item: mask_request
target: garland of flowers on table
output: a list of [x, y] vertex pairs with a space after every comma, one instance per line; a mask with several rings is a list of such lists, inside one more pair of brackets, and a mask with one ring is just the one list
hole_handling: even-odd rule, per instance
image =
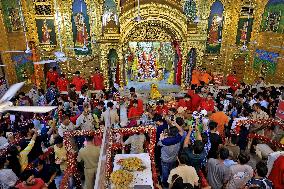
[[[107, 181], [110, 176], [113, 166], [112, 158], [114, 151], [118, 150], [123, 148], [122, 144], [114, 142], [114, 135], [119, 134], [125, 136], [132, 135], [136, 133], [148, 133], [150, 138], [150, 142], [147, 150], [150, 156], [151, 162], [152, 172], [154, 184], [158, 182], [155, 164], [155, 158], [154, 153], [156, 141], [156, 128], [151, 126], [146, 127], [138, 127], [128, 128], [112, 129], [110, 133], [109, 140], [109, 147], [106, 154], [106, 175]], [[75, 181], [75, 185], [81, 189], [81, 185], [80, 176], [77, 167], [77, 153], [72, 148], [71, 138], [77, 136], [87, 136], [102, 135], [104, 129], [100, 129], [95, 131], [82, 131], [78, 130], [65, 132], [64, 135], [64, 144], [66, 148], [67, 152], [67, 168], [64, 174], [60, 187], [60, 189], [68, 189], [68, 181], [71, 176], [73, 176]]]
[[61, 182], [60, 189], [68, 189], [68, 182], [70, 177], [73, 176], [73, 177], [75, 181], [75, 186], [79, 187], [77, 188], [82, 188], [81, 184], [80, 175], [77, 168], [77, 152], [73, 150], [73, 147], [71, 141], [72, 141], [71, 138], [77, 136], [98, 136], [102, 135], [103, 131], [103, 129], [99, 129], [94, 131], [78, 130], [72, 131], [68, 131], [64, 133], [64, 143], [67, 153], [67, 169], [65, 170], [63, 178]]
[[[236, 131], [237, 134], [239, 134], [240, 129], [242, 125], [254, 124], [263, 125], [267, 125], [267, 127], [271, 127], [272, 125], [276, 125], [280, 127], [280, 128], [284, 130], [284, 122], [283, 124], [280, 120], [272, 119], [260, 119], [256, 120], [254, 119], [251, 119], [247, 120], [241, 120], [237, 122], [235, 131]], [[251, 133], [248, 137], [252, 139], [258, 139], [266, 143], [270, 143], [271, 144], [275, 147], [284, 149], [284, 144], [281, 144], [281, 143], [270, 139], [270, 138], [260, 135]]]
[[155, 153], [154, 155], [156, 140], [156, 128], [151, 126], [146, 126], [148, 127], [136, 127], [128, 128], [112, 129], [110, 136], [109, 143], [110, 141], [109, 149], [107, 150], [106, 159], [107, 171], [106, 175], [107, 181], [110, 177], [110, 175], [112, 171], [113, 167], [112, 159], [114, 151], [122, 149], [123, 147], [121, 143], [117, 143], [114, 141], [114, 137], [117, 133], [123, 136], [127, 136], [132, 135], [136, 133], [142, 134], [143, 133], [148, 133], [150, 138], [150, 142], [148, 146], [147, 150], [150, 156], [153, 180], [154, 183], [158, 183], [158, 179], [156, 170], [155, 159]]

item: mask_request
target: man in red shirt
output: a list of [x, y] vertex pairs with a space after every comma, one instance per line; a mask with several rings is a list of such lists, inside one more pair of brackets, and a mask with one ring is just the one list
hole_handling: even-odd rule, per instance
[[164, 104], [164, 100], [159, 100], [157, 104], [156, 111], [157, 114], [161, 115], [166, 114], [164, 115], [168, 114], [168, 107]]
[[86, 83], [85, 79], [80, 76], [80, 72], [78, 70], [77, 72], [76, 70], [75, 75], [72, 80], [72, 84], [74, 84], [76, 88], [76, 91], [81, 91], [83, 85], [87, 84]]
[[200, 109], [203, 110], [203, 109], [207, 111], [208, 112], [213, 112], [214, 110], [214, 108], [215, 104], [213, 99], [213, 95], [212, 93], [208, 93], [207, 98], [203, 99], [200, 104]]
[[268, 178], [273, 182], [274, 186], [275, 189], [283, 189], [284, 187], [284, 156], [282, 155], [283, 156], [279, 156], [274, 162], [272, 169]]
[[139, 99], [138, 100], [137, 94], [135, 94], [132, 96], [133, 98], [130, 102], [130, 107], [133, 106], [133, 103], [136, 99], [138, 103], [137, 104], [137, 108], [139, 113], [142, 115], [144, 111], [143, 102], [143, 100]]
[[99, 68], [96, 68], [95, 71], [94, 75], [91, 76], [91, 79], [94, 90], [101, 90], [105, 89], [104, 84], [104, 78], [102, 72], [101, 74]]
[[191, 111], [197, 111], [201, 101], [202, 101], [202, 98], [199, 96], [198, 91], [199, 90], [195, 90], [195, 91], [191, 96], [191, 104], [192, 106]]
[[183, 99], [180, 99], [178, 103], [178, 107], [176, 108], [180, 107], [187, 108], [187, 111], [191, 111], [192, 107], [191, 97], [187, 94], [186, 94]]
[[132, 97], [136, 94], [136, 91], [134, 87], [131, 87], [129, 90], [131, 98]]
[[46, 76], [47, 84], [48, 88], [50, 86], [50, 82], [54, 82], [56, 84], [58, 80], [58, 76], [59, 78], [57, 71], [56, 72], [56, 67], [52, 67], [54, 68], [50, 68], [49, 71], [48, 71]]
[[191, 85], [191, 88], [188, 90], [187, 94], [192, 97], [192, 95], [196, 94], [195, 93], [196, 87], [196, 85]]
[[61, 77], [58, 79], [57, 86], [60, 92], [64, 91], [68, 91], [67, 90], [69, 84], [69, 81], [66, 79], [65, 74], [61, 74]]
[[235, 91], [240, 87], [240, 83], [236, 76], [236, 72], [234, 71], [233, 73], [228, 75], [227, 78], [227, 85]]
[[16, 184], [16, 188], [21, 189], [47, 189], [46, 185], [42, 179], [40, 178], [34, 178], [34, 176], [31, 170], [27, 170], [29, 171], [25, 171], [22, 173], [21, 180], [23, 180], [23, 182], [22, 182], [17, 185]]
[[128, 115], [128, 119], [136, 119], [140, 117], [141, 116], [141, 112], [139, 112], [138, 105], [138, 100], [133, 100], [133, 105], [129, 110]]

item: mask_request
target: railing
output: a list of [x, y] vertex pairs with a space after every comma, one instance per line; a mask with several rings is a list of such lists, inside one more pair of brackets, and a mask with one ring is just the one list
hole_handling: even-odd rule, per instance
[[64, 135], [64, 144], [67, 151], [67, 169], [65, 170], [63, 178], [60, 185], [60, 189], [69, 189], [69, 182], [70, 178], [73, 178], [75, 187], [78, 188], [82, 188], [81, 180], [79, 171], [77, 165], [77, 151], [75, 150], [73, 140], [74, 142], [74, 137], [93, 136], [101, 136], [103, 131], [100, 129], [101, 130], [91, 131], [87, 131], [81, 130], [83, 131], [78, 130], [65, 132]]
[[[262, 128], [265, 129], [269, 128], [273, 126], [277, 126], [281, 129], [284, 130], [284, 123], [279, 120], [273, 119], [260, 119], [258, 120], [251, 119], [247, 120], [241, 120], [237, 122], [235, 131], [237, 135], [238, 133], [239, 135], [240, 127], [243, 125], [251, 125], [255, 124], [257, 125], [261, 125], [266, 126]], [[284, 149], [284, 144], [282, 144], [279, 142], [271, 139], [265, 136], [260, 135], [252, 133], [250, 133], [248, 137], [248, 138], [253, 139], [257, 139], [262, 141], [267, 144], [269, 143], [276, 148]]]
[[94, 188], [99, 189], [109, 188], [110, 184], [109, 179], [113, 166], [112, 160], [117, 150], [123, 150], [121, 143], [116, 142], [115, 136], [118, 134], [121, 136], [129, 136], [134, 134], [138, 132], [139, 133], [147, 134], [150, 139], [147, 144], [146, 149], [150, 156], [153, 179], [154, 184], [157, 184], [157, 179], [158, 181], [156, 170], [154, 153], [156, 141], [156, 128], [151, 126], [142, 126], [140, 127], [127, 128], [113, 129], [100, 130], [94, 131], [70, 131], [64, 133], [64, 142], [67, 152], [67, 168], [64, 174], [60, 187], [60, 189], [68, 189], [69, 179], [73, 177], [75, 188], [82, 188], [82, 186], [78, 167], [77, 166], [77, 153], [74, 149], [72, 143], [73, 137], [92, 136], [101, 136], [103, 133], [103, 141], [101, 146], [101, 150], [96, 177], [96, 180]]

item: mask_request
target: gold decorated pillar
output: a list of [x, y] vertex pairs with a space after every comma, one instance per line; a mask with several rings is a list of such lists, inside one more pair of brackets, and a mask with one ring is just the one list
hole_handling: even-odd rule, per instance
[[223, 14], [224, 18], [223, 24], [224, 22], [222, 41], [221, 50], [221, 54], [223, 57], [223, 71], [224, 75], [231, 73], [234, 54], [238, 49], [236, 45], [236, 38], [237, 34], [239, 17], [241, 9], [242, 6], [241, 1], [237, 1], [232, 4], [232, 3], [226, 1], [226, 3], [224, 3], [224, 10]]
[[[9, 53], [4, 53], [2, 54], [1, 55], [3, 64], [7, 66], [4, 67], [5, 70], [6, 78], [7, 79], [9, 84], [12, 84], [17, 82], [17, 79], [15, 70], [15, 66], [11, 59], [11, 57]], [[2, 31], [2, 34], [0, 38], [0, 51], [10, 50], [9, 47], [8, 39], [6, 31], [7, 31], [4, 25], [3, 16], [2, 10], [0, 10], [0, 31]]]
[[124, 77], [125, 71], [125, 65], [123, 51], [124, 53], [123, 49], [124, 50], [122, 46], [119, 46], [117, 53], [118, 55], [118, 62], [117, 62], [119, 65], [119, 81], [120, 81], [119, 85], [120, 87], [124, 87], [125, 83], [124, 81], [125, 81]]
[[107, 45], [103, 44], [101, 44], [101, 65], [100, 65], [104, 78], [104, 84], [107, 89], [109, 88], [109, 81], [108, 68], [109, 70], [108, 63], [108, 55], [109, 51], [107, 47]]

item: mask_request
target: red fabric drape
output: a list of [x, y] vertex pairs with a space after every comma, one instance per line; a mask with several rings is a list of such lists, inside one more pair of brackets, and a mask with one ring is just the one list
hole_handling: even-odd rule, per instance
[[180, 48], [180, 46], [179, 42], [175, 41], [171, 44], [173, 44], [173, 46], [175, 49], [178, 56], [178, 60], [176, 72], [176, 83], [177, 85], [181, 85], [181, 81], [182, 69], [182, 56]]

